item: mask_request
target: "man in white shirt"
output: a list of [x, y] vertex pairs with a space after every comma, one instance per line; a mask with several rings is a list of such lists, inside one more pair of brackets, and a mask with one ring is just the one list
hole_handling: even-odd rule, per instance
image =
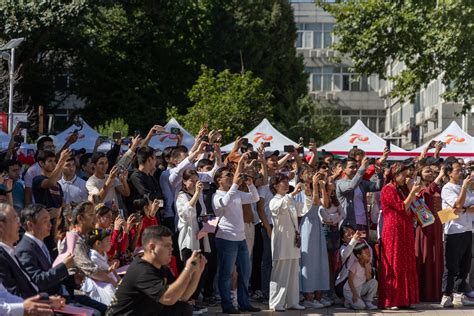
[[114, 203], [118, 203], [116, 192], [127, 198], [131, 194], [127, 180], [128, 172], [126, 169], [122, 169], [116, 165], [111, 169], [110, 174], [106, 174], [108, 167], [108, 159], [104, 153], [96, 153], [92, 158], [92, 162], [95, 166], [95, 170], [94, 175], [90, 177], [86, 183], [86, 187], [89, 194], [89, 199], [95, 203], [104, 203], [110, 201], [114, 201]]
[[86, 186], [86, 181], [82, 179], [76, 175], [76, 166], [74, 157], [70, 157], [66, 162], [63, 168], [62, 173], [62, 178], [58, 181], [61, 186], [64, 195], [63, 200], [65, 204], [69, 204], [72, 202], [77, 205], [81, 202], [86, 201], [88, 197], [88, 192]]
[[441, 193], [443, 208], [453, 208], [459, 217], [444, 224], [445, 244], [445, 267], [443, 275], [443, 297], [441, 303], [442, 307], [449, 307], [453, 306], [453, 300], [464, 305], [474, 305], [463, 293], [470, 290], [466, 280], [470, 270], [472, 253], [472, 222], [474, 219], [474, 196], [470, 190], [471, 182], [471, 177], [467, 176], [463, 181], [463, 172], [462, 167], [457, 161], [447, 165], [445, 171], [451, 180], [447, 184], [443, 186]]
[[53, 312], [50, 304], [46, 302], [42, 302], [39, 295], [29, 298], [24, 300], [24, 299], [18, 296], [10, 294], [5, 288], [0, 281], [0, 315], [11, 316], [52, 316]]
[[[219, 282], [218, 282], [221, 299], [222, 312], [234, 314], [240, 311], [245, 312], [257, 312], [261, 310], [250, 305], [248, 287], [250, 275], [250, 262], [247, 244], [245, 240], [245, 233], [242, 204], [256, 203], [259, 199], [258, 193], [251, 177], [247, 178], [246, 183], [250, 193], [243, 192], [238, 190], [239, 186], [243, 181], [241, 175], [245, 162], [248, 159], [249, 153], [243, 155], [238, 164], [235, 174], [227, 167], [220, 168], [215, 175], [215, 182], [218, 188], [213, 198], [213, 204], [216, 215], [220, 217], [216, 234], [215, 242], [219, 261]], [[238, 275], [238, 298], [239, 310], [236, 310], [232, 303], [231, 294], [231, 274], [235, 264], [237, 265]]]

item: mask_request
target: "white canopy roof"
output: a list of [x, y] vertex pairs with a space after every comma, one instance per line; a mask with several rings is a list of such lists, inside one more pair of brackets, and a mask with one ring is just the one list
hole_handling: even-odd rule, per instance
[[[374, 133], [359, 119], [351, 128], [342, 135], [329, 143], [319, 148], [321, 150], [323, 149], [337, 155], [347, 156], [350, 150], [355, 146], [365, 151], [367, 156], [375, 157], [379, 157], [381, 156], [386, 145], [386, 140], [385, 140]], [[390, 148], [391, 152], [390, 159], [395, 160], [400, 160], [408, 158], [409, 156], [405, 150], [395, 145], [391, 144]]]
[[193, 145], [196, 139], [192, 135], [179, 124], [175, 118], [171, 118], [168, 123], [164, 126], [165, 130], [170, 133], [162, 134], [155, 135], [151, 140], [149, 145], [154, 148], [162, 150], [167, 147], [172, 146], [176, 146], [176, 135], [171, 134], [171, 128], [179, 128], [183, 134], [183, 138], [182, 145], [186, 146], [189, 150]]
[[[467, 158], [471, 160], [474, 159], [474, 138], [461, 129], [459, 125], [454, 121], [445, 129], [445, 130], [432, 139], [438, 141], [442, 141], [446, 144], [446, 148], [442, 149], [439, 156], [444, 157], [455, 156], [461, 158]], [[419, 153], [431, 142], [428, 142], [410, 152]]]
[[[78, 133], [78, 139], [75, 143], [70, 146], [71, 149], [78, 149], [85, 148], [88, 152], [92, 152], [94, 148], [96, 140], [99, 136], [99, 133], [89, 126], [85, 121], [81, 119], [83, 124], [83, 128]], [[68, 128], [54, 137], [55, 144], [58, 149], [62, 147], [66, 140], [78, 127], [73, 124]]]
[[[266, 148], [267, 151], [272, 151], [277, 150], [282, 151], [285, 145], [290, 145], [297, 146], [298, 144], [282, 134], [277, 129], [273, 127], [267, 119], [263, 119], [261, 123], [250, 132], [243, 137], [248, 139], [250, 144], [252, 144], [255, 148], [259, 146], [261, 142], [270, 142], [270, 147]], [[225, 152], [230, 152], [234, 146], [234, 142], [220, 148]]]

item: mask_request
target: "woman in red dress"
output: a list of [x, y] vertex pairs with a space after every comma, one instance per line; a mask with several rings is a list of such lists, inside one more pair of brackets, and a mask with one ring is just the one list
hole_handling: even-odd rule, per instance
[[444, 268], [443, 243], [443, 227], [437, 213], [442, 209], [441, 190], [440, 186], [444, 175], [444, 167], [438, 175], [435, 175], [430, 165], [424, 163], [420, 161], [421, 166], [418, 170], [418, 174], [421, 178], [422, 182], [422, 188], [419, 194], [423, 199], [435, 218], [435, 222], [432, 224], [423, 228], [419, 224], [416, 229], [415, 244], [415, 251], [420, 290], [420, 299], [424, 302], [440, 302], [442, 295], [442, 277]]
[[383, 226], [381, 242], [381, 256], [379, 286], [379, 299], [378, 303], [380, 308], [398, 309], [401, 306], [409, 306], [419, 303], [419, 288], [415, 257], [415, 247], [413, 218], [409, 207], [414, 200], [417, 193], [422, 189], [420, 185], [414, 184], [410, 192], [406, 184], [406, 179], [409, 171], [408, 167], [399, 163], [395, 163], [391, 168], [391, 173], [389, 177], [389, 183], [381, 190], [381, 204], [384, 222]]

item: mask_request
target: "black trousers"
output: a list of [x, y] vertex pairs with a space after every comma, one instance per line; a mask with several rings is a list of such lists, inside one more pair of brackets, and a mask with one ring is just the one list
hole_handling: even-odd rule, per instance
[[445, 264], [442, 287], [443, 294], [448, 296], [453, 293], [460, 293], [469, 291], [469, 286], [467, 283], [467, 277], [470, 271], [472, 255], [472, 231], [456, 234], [445, 235], [445, 258], [444, 262]]
[[261, 229], [262, 225], [260, 222], [259, 224], [255, 225], [255, 235], [253, 252], [252, 259], [252, 272], [250, 282], [250, 286], [252, 291], [261, 290], [261, 265], [263, 249], [263, 241], [261, 233]]
[[[206, 263], [205, 269], [201, 275], [199, 283], [194, 293], [191, 298], [195, 300], [197, 300], [201, 291], [201, 290], [206, 282], [208, 275], [209, 268]], [[186, 262], [191, 256], [193, 252], [190, 248], [185, 248], [181, 251], [183, 259], [183, 262]], [[202, 254], [206, 257], [206, 261], [208, 259], [210, 254], [208, 253], [202, 252]]]
[[175, 218], [173, 217], [165, 217], [164, 219], [163, 217], [161, 224], [166, 227], [170, 229], [173, 233], [172, 239], [173, 243], [173, 250], [172, 254], [176, 259], [177, 268], [180, 273], [184, 268], [184, 264], [180, 259], [180, 254], [178, 240], [179, 235], [176, 231], [175, 224]]
[[214, 282], [215, 276], [217, 272], [217, 251], [215, 245], [215, 234], [209, 233], [208, 235], [211, 252], [212, 253], [206, 254], [206, 259], [208, 260], [207, 267], [207, 275], [205, 279], [204, 286], [204, 291], [203, 295], [205, 299], [206, 298], [214, 296]]

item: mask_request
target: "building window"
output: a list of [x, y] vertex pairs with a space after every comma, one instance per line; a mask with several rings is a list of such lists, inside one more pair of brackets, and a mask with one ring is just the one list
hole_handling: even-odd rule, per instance
[[323, 67], [306, 67], [305, 71], [310, 74], [310, 83], [311, 91], [315, 92], [322, 91], [360, 91], [364, 92], [369, 91], [369, 78], [365, 76], [361, 76], [357, 74], [348, 73], [348, 68], [344, 67], [325, 66]]
[[332, 35], [334, 24], [332, 23], [298, 23], [296, 25], [298, 30], [297, 33], [296, 48], [317, 49], [328, 48], [333, 42], [333, 33]]

